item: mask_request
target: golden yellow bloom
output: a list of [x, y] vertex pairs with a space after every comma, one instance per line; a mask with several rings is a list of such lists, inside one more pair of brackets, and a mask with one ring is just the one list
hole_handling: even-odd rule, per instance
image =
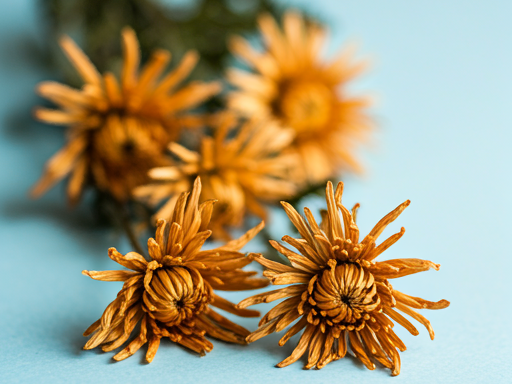
[[253, 296], [242, 301], [237, 307], [242, 309], [255, 304], [287, 298], [266, 314], [260, 322], [260, 327], [246, 339], [252, 342], [271, 333], [283, 330], [295, 320], [300, 319], [286, 333], [278, 343], [282, 347], [292, 336], [304, 330], [297, 346], [290, 357], [279, 363], [277, 367], [284, 367], [296, 361], [309, 349], [307, 368], [316, 367], [320, 369], [330, 362], [344, 357], [349, 346], [357, 358], [369, 369], [375, 369], [374, 360], [391, 370], [393, 375], [400, 374], [400, 358], [397, 350], [404, 351], [406, 347], [393, 331], [393, 321], [403, 326], [414, 336], [419, 332], [402, 314], [406, 314], [424, 325], [433, 339], [434, 333], [429, 321], [413, 309], [442, 309], [449, 305], [448, 301], [431, 302], [417, 297], [412, 297], [393, 289], [388, 280], [401, 277], [434, 268], [438, 270], [440, 266], [429, 261], [417, 259], [396, 259], [379, 262], [374, 261], [378, 256], [396, 242], [404, 234], [405, 228], [376, 246], [376, 240], [390, 222], [395, 220], [410, 203], [406, 201], [382, 219], [363, 240], [359, 241], [359, 230], [355, 222], [358, 205], [351, 212], [341, 204], [343, 184], [339, 183], [334, 194], [332, 183], [328, 182], [326, 191], [327, 211], [322, 212], [322, 223], [318, 225], [309, 209], [305, 208], [305, 219], [288, 204], [283, 202], [284, 209], [301, 236], [298, 240], [286, 235], [282, 239], [300, 252], [296, 253], [274, 241], [270, 241], [273, 247], [289, 259], [291, 267], [259, 257], [255, 259], [267, 269], [264, 273], [276, 285], [293, 284], [287, 287]]
[[240, 316], [251, 317], [260, 315], [257, 311], [237, 309], [234, 304], [217, 295], [214, 290], [234, 291], [260, 288], [268, 285], [268, 279], [252, 278], [256, 273], [240, 270], [253, 260], [254, 255], [246, 256], [238, 251], [262, 229], [263, 223], [248, 231], [245, 235], [222, 246], [211, 250], [200, 250], [213, 231], [207, 229], [215, 201], [210, 200], [198, 205], [202, 185], [198, 177], [191, 193], [181, 193], [170, 221], [159, 220], [155, 237], [148, 240], [149, 262], [140, 254], [131, 252], [123, 256], [114, 248], [109, 248], [109, 257], [131, 271], [82, 271], [86, 275], [96, 280], [111, 281], [124, 281], [123, 287], [113, 302], [109, 305], [100, 319], [94, 323], [85, 331], [84, 336], [93, 335], [83, 349], [91, 349], [101, 345], [104, 351], [111, 351], [123, 345], [131, 335], [136, 325], [140, 322], [140, 334], [122, 350], [114, 356], [114, 360], [122, 360], [132, 355], [145, 343], [149, 343], [146, 358], [149, 363], [153, 360], [163, 336], [202, 355], [214, 348], [212, 343], [205, 338], [205, 334], [224, 341], [245, 344], [245, 338], [249, 333], [246, 329], [228, 320], [213, 310], [212, 306]]
[[228, 72], [228, 80], [239, 89], [228, 96], [228, 106], [246, 116], [261, 116], [275, 118], [285, 127], [293, 128], [296, 132], [296, 138], [291, 148], [301, 155], [303, 176], [311, 183], [323, 182], [341, 171], [359, 170], [359, 166], [352, 154], [355, 144], [365, 136], [370, 126], [370, 119], [364, 114], [368, 103], [366, 99], [350, 97], [344, 87], [348, 81], [360, 73], [363, 68], [362, 63], [352, 61], [350, 51], [344, 51], [336, 59], [329, 63], [323, 62], [320, 56], [320, 51], [325, 39], [325, 30], [317, 25], [306, 25], [302, 17], [294, 12], [287, 12], [284, 16], [284, 32], [280, 31], [274, 19], [269, 15], [264, 15], [259, 18], [259, 26], [266, 45], [264, 52], [259, 52], [252, 48], [247, 41], [239, 37], [234, 37], [230, 43], [231, 51], [250, 65], [256, 73], [233, 69]]
[[39, 120], [49, 123], [69, 126], [67, 144], [48, 162], [44, 173], [32, 192], [33, 197], [38, 197], [65, 176], [70, 175], [68, 186], [68, 198], [73, 203], [77, 201], [86, 182], [90, 181], [101, 190], [107, 191], [120, 201], [128, 199], [133, 188], [147, 181], [147, 172], [149, 168], [170, 164], [164, 153], [168, 142], [176, 139], [182, 127], [195, 126], [201, 123], [197, 116], [183, 115], [186, 110], [195, 106], [220, 90], [219, 83], [193, 83], [176, 91], [176, 87], [186, 78], [199, 59], [195, 52], [188, 52], [177, 68], [162, 78], [160, 77], [171, 57], [170, 52], [163, 50], [156, 50], [150, 60], [139, 73], [139, 47], [134, 31], [127, 28], [122, 31], [124, 59], [120, 84], [112, 73], [100, 74], [86, 56], [69, 37], [63, 37], [60, 42], [65, 53], [86, 84], [79, 90], [54, 82], [42, 82], [36, 90], [44, 97], [55, 103], [60, 109], [37, 108], [35, 115]]
[[237, 119], [230, 113], [223, 113], [213, 119], [214, 129], [214, 137], [205, 136], [201, 137], [200, 152], [191, 151], [176, 143], [171, 143], [169, 149], [180, 161], [178, 165], [152, 169], [149, 174], [157, 183], [137, 188], [136, 195], [147, 200], [152, 204], [156, 204], [167, 198], [171, 197], [156, 214], [156, 218], [167, 218], [172, 211], [179, 193], [190, 188], [190, 184], [195, 177], [200, 176], [204, 186], [203, 199], [219, 199], [213, 214], [212, 225], [216, 237], [227, 238], [226, 226], [240, 226], [247, 211], [265, 219], [266, 210], [262, 202], [276, 202], [295, 193], [295, 186], [291, 179], [290, 169], [294, 167], [297, 158], [292, 154], [285, 155], [280, 153], [293, 139], [293, 131], [282, 129], [274, 123], [263, 122], [258, 119], [252, 119], [246, 122], [237, 131]]

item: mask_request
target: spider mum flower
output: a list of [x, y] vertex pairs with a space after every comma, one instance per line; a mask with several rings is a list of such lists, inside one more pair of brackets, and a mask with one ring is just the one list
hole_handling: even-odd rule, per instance
[[211, 308], [216, 307], [239, 316], [252, 317], [260, 315], [257, 311], [236, 308], [234, 304], [217, 295], [214, 290], [236, 291], [260, 288], [268, 285], [268, 279], [251, 277], [257, 273], [240, 270], [253, 260], [253, 255], [246, 256], [238, 251], [262, 229], [263, 223], [248, 231], [245, 235], [222, 246], [211, 250], [201, 250], [202, 246], [212, 233], [207, 228], [215, 201], [210, 200], [198, 205], [201, 185], [198, 177], [191, 193], [184, 193], [180, 195], [170, 221], [160, 220], [157, 226], [155, 239], [148, 239], [148, 249], [151, 260], [147, 261], [142, 255], [134, 252], [122, 255], [114, 248], [109, 249], [109, 257], [130, 270], [112, 271], [82, 271], [86, 275], [96, 280], [111, 281], [124, 281], [123, 287], [113, 302], [108, 306], [100, 319], [94, 323], [85, 331], [84, 336], [93, 335], [83, 349], [91, 349], [102, 345], [103, 351], [111, 351], [121, 346], [129, 339], [136, 325], [140, 322], [140, 332], [128, 345], [114, 356], [114, 360], [122, 360], [134, 354], [142, 346], [148, 342], [146, 361], [151, 362], [156, 354], [161, 338], [165, 337], [201, 355], [212, 350], [213, 346], [205, 335], [229, 342], [244, 344], [249, 331], [227, 319]]
[[37, 198], [62, 178], [70, 175], [67, 191], [68, 198], [73, 204], [77, 201], [85, 184], [89, 181], [101, 190], [108, 192], [121, 202], [128, 199], [133, 188], [147, 181], [147, 171], [152, 167], [170, 164], [164, 154], [169, 141], [176, 139], [182, 127], [192, 127], [201, 124], [199, 117], [183, 114], [188, 109], [194, 107], [221, 89], [218, 83], [194, 83], [175, 90], [194, 67], [199, 57], [195, 52], [188, 52], [176, 69], [160, 78], [171, 57], [169, 51], [157, 50], [139, 73], [139, 48], [137, 39], [132, 29], [125, 28], [122, 33], [124, 60], [120, 82], [111, 72], [101, 75], [87, 57], [69, 37], [63, 37], [59, 43], [85, 83], [82, 89], [74, 89], [56, 82], [43, 82], [36, 87], [39, 94], [55, 103], [60, 109], [36, 108], [35, 118], [47, 123], [69, 126], [67, 144], [47, 162], [44, 174], [32, 190], [32, 195]]
[[240, 226], [247, 211], [265, 220], [266, 212], [263, 202], [276, 202], [283, 198], [292, 196], [297, 190], [290, 173], [296, 161], [296, 155], [280, 153], [293, 139], [293, 131], [281, 128], [275, 123], [252, 119], [247, 121], [237, 130], [238, 119], [231, 113], [223, 113], [212, 120], [214, 127], [214, 137], [202, 136], [199, 152], [191, 151], [176, 143], [171, 143], [169, 149], [179, 160], [178, 165], [152, 169], [149, 174], [156, 183], [137, 188], [135, 194], [155, 205], [167, 197], [168, 200], [156, 214], [156, 218], [167, 218], [172, 211], [179, 193], [190, 188], [190, 184], [195, 177], [200, 176], [204, 186], [203, 199], [218, 199], [213, 215], [212, 228], [216, 237], [229, 238], [226, 227], [231, 226]]
[[273, 18], [269, 15], [264, 15], [259, 18], [259, 26], [267, 48], [262, 52], [258, 52], [245, 40], [239, 37], [233, 38], [230, 43], [231, 51], [246, 62], [254, 69], [253, 73], [235, 69], [228, 71], [228, 78], [233, 85], [239, 88], [228, 96], [228, 106], [246, 116], [265, 116], [276, 119], [285, 127], [290, 127], [297, 132], [292, 148], [300, 154], [302, 174], [311, 183], [323, 182], [340, 171], [360, 170], [358, 164], [352, 154], [355, 144], [364, 138], [371, 124], [364, 112], [369, 103], [366, 99], [350, 97], [343, 87], [364, 68], [362, 63], [352, 61], [350, 50], [344, 51], [333, 62], [325, 62], [321, 59], [320, 50], [325, 39], [325, 30], [317, 25], [306, 25], [302, 17], [294, 12], [288, 12], [283, 16], [284, 31], [280, 30]]
[[341, 204], [343, 184], [339, 183], [334, 194], [332, 183], [328, 182], [326, 191], [327, 211], [322, 212], [323, 221], [318, 225], [309, 209], [305, 207], [305, 219], [288, 204], [283, 202], [284, 210], [302, 237], [298, 239], [286, 236], [282, 239], [300, 252], [294, 252], [274, 241], [270, 241], [273, 247], [289, 259], [291, 267], [259, 257], [255, 259], [266, 268], [264, 274], [276, 285], [292, 285], [245, 299], [237, 307], [244, 308], [255, 304], [287, 298], [267, 313], [261, 320], [259, 329], [246, 338], [250, 343], [273, 332], [279, 332], [296, 320], [279, 342], [281, 347], [294, 335], [303, 331], [297, 346], [289, 357], [279, 363], [277, 367], [284, 367], [296, 361], [309, 349], [306, 368], [316, 367], [320, 369], [330, 362], [344, 357], [349, 346], [356, 357], [369, 369], [375, 369], [375, 361], [390, 369], [393, 376], [400, 373], [400, 359], [398, 350], [403, 351], [407, 348], [393, 331], [394, 321], [402, 326], [415, 336], [419, 332], [403, 314], [410, 316], [425, 326], [433, 340], [434, 333], [429, 321], [413, 309], [442, 309], [449, 305], [448, 301], [431, 302], [420, 298], [407, 295], [394, 289], [388, 280], [434, 268], [438, 270], [440, 266], [429, 261], [417, 259], [398, 259], [376, 262], [376, 258], [398, 240], [405, 233], [405, 228], [376, 246], [376, 240], [390, 222], [395, 220], [410, 203], [406, 201], [382, 219], [363, 240], [359, 240], [359, 230], [355, 223], [357, 204], [351, 212]]

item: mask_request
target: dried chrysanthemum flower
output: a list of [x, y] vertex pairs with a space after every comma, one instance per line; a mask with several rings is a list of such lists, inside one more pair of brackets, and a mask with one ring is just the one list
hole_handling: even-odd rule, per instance
[[356, 357], [369, 369], [375, 369], [374, 360], [392, 370], [392, 376], [400, 373], [400, 360], [398, 350], [403, 351], [407, 348], [393, 331], [393, 321], [403, 326], [414, 336], [419, 332], [402, 314], [406, 314], [424, 325], [433, 339], [434, 333], [429, 321], [413, 309], [442, 309], [449, 305], [449, 301], [432, 302], [394, 290], [388, 280], [401, 277], [434, 268], [438, 270], [440, 266], [429, 261], [417, 259], [398, 259], [376, 262], [376, 258], [398, 240], [405, 232], [404, 228], [377, 246], [375, 242], [386, 226], [397, 218], [410, 202], [406, 201], [382, 219], [363, 240], [359, 241], [359, 230], [355, 222], [358, 205], [351, 212], [341, 204], [343, 184], [339, 183], [334, 194], [332, 183], [328, 182], [326, 191], [327, 211], [322, 212], [322, 223], [318, 225], [309, 209], [305, 208], [305, 219], [290, 205], [283, 202], [284, 209], [301, 236], [298, 240], [286, 235], [283, 240], [300, 251], [296, 253], [274, 241], [270, 241], [273, 247], [289, 259], [291, 267], [259, 257], [255, 259], [267, 269], [264, 273], [276, 285], [292, 284], [287, 287], [253, 296], [242, 301], [237, 307], [244, 308], [255, 304], [287, 298], [266, 314], [261, 320], [259, 328], [246, 339], [252, 342], [271, 333], [283, 330], [295, 320], [299, 319], [286, 333], [278, 343], [282, 347], [292, 336], [304, 330], [297, 346], [289, 357], [279, 363], [277, 367], [284, 367], [296, 361], [309, 349], [306, 368], [316, 367], [320, 369], [330, 362], [344, 357], [349, 346]]
[[292, 148], [300, 154], [302, 175], [311, 183], [323, 182], [340, 171], [359, 170], [359, 166], [352, 153], [356, 144], [363, 139], [371, 125], [370, 120], [365, 114], [368, 103], [368, 99], [350, 97], [344, 88], [348, 81], [360, 73], [364, 66], [362, 62], [352, 62], [350, 50], [343, 51], [334, 61], [324, 63], [319, 53], [325, 39], [325, 30], [317, 25], [307, 25], [299, 14], [289, 11], [284, 16], [284, 34], [270, 15], [264, 15], [259, 18], [259, 25], [267, 48], [262, 52], [255, 51], [244, 38], [236, 37], [230, 41], [230, 50], [250, 65], [256, 73], [233, 69], [228, 72], [228, 80], [239, 89], [228, 96], [228, 106], [246, 116], [264, 116], [277, 119], [283, 126], [292, 128], [297, 132]]
[[139, 48], [137, 39], [132, 29], [126, 28], [122, 31], [124, 58], [120, 82], [108, 71], [103, 77], [86, 56], [69, 37], [63, 37], [60, 42], [65, 53], [86, 84], [78, 90], [56, 82], [42, 82], [37, 89], [38, 93], [55, 103], [60, 109], [37, 108], [34, 115], [40, 120], [52, 124], [69, 126], [67, 144], [47, 162], [44, 174], [32, 190], [32, 196], [38, 197], [65, 176], [70, 175], [67, 191], [68, 198], [73, 203], [78, 200], [85, 184], [89, 181], [99, 189], [108, 192], [120, 202], [128, 199], [133, 188], [147, 182], [147, 172], [150, 168], [170, 164], [165, 154], [167, 143], [177, 138], [182, 127], [193, 127], [202, 123], [198, 116], [183, 114], [186, 110], [196, 106], [221, 89], [218, 83], [194, 83], [175, 90], [194, 67], [198, 59], [196, 52], [188, 52], [175, 70], [160, 78], [171, 57], [170, 51], [157, 50], [139, 73]]
[[222, 246], [211, 250], [201, 250], [202, 245], [211, 236], [211, 230], [207, 229], [215, 201], [210, 200], [198, 205], [202, 185], [198, 177], [190, 196], [188, 192], [180, 194], [170, 221], [159, 220], [155, 237], [148, 240], [149, 262], [140, 254], [133, 252], [123, 255], [114, 248], [109, 248], [109, 257], [132, 271], [82, 271], [86, 275], [96, 280], [111, 281], [124, 281], [123, 287], [113, 302], [108, 306], [100, 319], [94, 323], [85, 331], [84, 336], [93, 335], [83, 349], [91, 349], [101, 345], [104, 351], [111, 351], [121, 346], [128, 340], [136, 325], [140, 322], [140, 333], [128, 345], [114, 356], [114, 360], [122, 360], [132, 355], [147, 342], [148, 346], [146, 361], [151, 362], [156, 354], [161, 338], [165, 337], [202, 355], [214, 348], [212, 343], [205, 338], [205, 334], [224, 341], [245, 344], [245, 337], [250, 334], [246, 329], [232, 322], [213, 310], [212, 306], [243, 317], [252, 317], [260, 315], [257, 311], [236, 308], [234, 304], [217, 295], [214, 290], [234, 291], [260, 288], [268, 285], [268, 280], [263, 278], [253, 278], [256, 272], [240, 270], [253, 260], [254, 254], [246, 256], [238, 251], [262, 229], [263, 223], [248, 231], [245, 235]]
[[200, 152], [191, 151], [176, 143], [171, 143], [169, 149], [179, 160], [178, 165], [152, 169], [149, 174], [156, 183], [137, 188], [135, 194], [153, 204], [159, 204], [165, 197], [169, 199], [156, 214], [156, 218], [168, 218], [175, 204], [179, 193], [190, 188], [190, 184], [195, 177], [200, 176], [203, 183], [203, 199], [218, 199], [213, 213], [212, 228], [217, 238], [229, 238], [226, 227], [240, 225], [247, 211], [265, 220], [266, 210], [262, 202], [275, 202], [293, 195], [297, 190], [290, 173], [296, 161], [296, 155], [280, 153], [293, 139], [293, 131], [280, 128], [277, 124], [256, 119], [247, 120], [237, 131], [237, 118], [230, 113], [223, 113], [212, 120], [214, 130], [213, 137], [207, 136], [201, 137]]

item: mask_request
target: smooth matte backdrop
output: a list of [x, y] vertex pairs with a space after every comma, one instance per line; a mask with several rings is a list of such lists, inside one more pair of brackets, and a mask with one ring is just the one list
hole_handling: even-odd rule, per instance
[[[345, 204], [362, 203], [358, 220], [362, 234], [367, 233], [380, 218], [407, 198], [413, 203], [384, 233], [383, 238], [406, 227], [406, 235], [384, 254], [383, 258], [413, 257], [432, 260], [442, 265], [440, 272], [429, 271], [392, 282], [398, 290], [431, 300], [448, 299], [452, 304], [448, 309], [423, 313], [431, 320], [436, 333], [436, 341], [430, 341], [427, 331], [418, 324], [420, 335], [415, 338], [402, 329], [396, 330], [409, 348], [402, 355], [402, 374], [394, 379], [383, 367], [370, 372], [351, 356], [319, 370], [302, 370], [302, 361], [282, 370], [273, 366], [291, 353], [294, 343], [278, 348], [279, 335], [273, 335], [245, 347], [215, 342], [215, 349], [203, 359], [171, 343], [163, 341], [152, 365], [144, 364], [145, 347], [125, 362], [113, 363], [112, 353], [80, 350], [86, 340], [80, 334], [96, 320], [121, 287], [121, 283], [97, 282], [81, 275], [81, 269], [118, 269], [106, 254], [111, 245], [128, 252], [129, 247], [121, 235], [96, 227], [86, 204], [70, 212], [66, 205], [62, 184], [37, 201], [28, 200], [27, 191], [39, 176], [44, 162], [63, 144], [62, 129], [33, 122], [30, 109], [42, 101], [32, 93], [36, 82], [59, 77], [36, 60], [38, 51], [43, 47], [42, 18], [35, 1], [23, 0], [14, 1], [0, 0], [0, 250], [0, 382], [46, 383], [79, 382], [266, 383], [415, 383], [446, 382], [502, 383], [510, 380], [511, 354], [510, 308], [512, 259], [510, 245], [512, 206], [511, 190], [512, 90], [512, 3], [504, 0], [458, 1], [425, 0], [353, 1], [319, 0], [285, 2], [310, 11], [331, 25], [332, 36], [328, 52], [349, 41], [357, 41], [360, 57], [369, 57], [373, 64], [367, 75], [354, 83], [353, 92], [371, 93], [376, 101], [373, 113], [379, 125], [373, 144], [360, 153], [367, 171], [363, 177], [346, 177]], [[277, 212], [272, 226], [280, 236], [286, 226]], [[258, 319], [240, 319], [240, 324], [255, 330]], [[239, 301], [250, 293], [225, 294], [228, 299]], [[312, 199], [308, 204], [320, 208], [324, 202]]]

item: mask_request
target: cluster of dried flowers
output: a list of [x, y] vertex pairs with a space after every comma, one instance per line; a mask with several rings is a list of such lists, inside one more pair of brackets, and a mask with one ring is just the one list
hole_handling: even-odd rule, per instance
[[[348, 50], [329, 63], [321, 59], [320, 51], [326, 35], [323, 27], [306, 21], [296, 11], [284, 14], [282, 31], [273, 18], [265, 14], [258, 19], [265, 49], [258, 50], [240, 36], [229, 41], [232, 52], [250, 66], [248, 70], [228, 69], [226, 78], [235, 89], [227, 92], [225, 109], [205, 112], [204, 102], [222, 91], [222, 82], [185, 82], [198, 60], [198, 53], [188, 52], [174, 70], [164, 74], [172, 54], [163, 50], [155, 51], [145, 66], [139, 71], [139, 46], [134, 32], [127, 27], [122, 33], [124, 61], [119, 79], [109, 71], [102, 76], [76, 44], [66, 36], [60, 41], [63, 49], [85, 83], [80, 90], [53, 81], [40, 84], [37, 92], [57, 105], [58, 109], [37, 108], [36, 116], [40, 121], [68, 126], [66, 145], [47, 164], [43, 175], [31, 192], [38, 197], [66, 176], [68, 201], [76, 204], [86, 186], [108, 195], [121, 206], [132, 200], [140, 201], [152, 209], [156, 235], [147, 242], [147, 256], [133, 251], [124, 256], [112, 247], [108, 257], [130, 270], [82, 272], [96, 280], [125, 282], [121, 290], [99, 319], [83, 335], [91, 336], [84, 349], [99, 347], [109, 352], [126, 344], [139, 323], [138, 335], [114, 356], [115, 361], [128, 358], [147, 342], [146, 361], [152, 362], [163, 336], [203, 356], [214, 347], [206, 336], [243, 345], [291, 326], [278, 344], [282, 345], [302, 330], [302, 335], [292, 355], [277, 365], [282, 368], [296, 361], [309, 349], [306, 368], [320, 368], [350, 351], [371, 370], [377, 361], [396, 375], [401, 371], [398, 351], [406, 347], [392, 330], [395, 321], [415, 335], [419, 332], [401, 313], [406, 314], [426, 326], [432, 339], [434, 335], [429, 322], [414, 309], [440, 309], [449, 306], [448, 301], [431, 302], [393, 290], [389, 280], [440, 266], [427, 260], [399, 259], [377, 262], [376, 258], [403, 235], [404, 229], [376, 246], [377, 237], [409, 204], [408, 200], [382, 219], [362, 241], [355, 221], [357, 205], [350, 211], [341, 204], [342, 184], [334, 191], [330, 180], [342, 172], [360, 169], [353, 155], [354, 147], [370, 132], [371, 121], [366, 113], [367, 99], [348, 96], [344, 86], [363, 69], [363, 63], [353, 61]], [[319, 225], [307, 207], [303, 218], [289, 203], [281, 203], [301, 237], [284, 236], [283, 241], [297, 249], [297, 253], [272, 240], [271, 245], [288, 259], [289, 264], [272, 261], [260, 255], [239, 252], [264, 226], [263, 222], [237, 239], [231, 238], [232, 228], [243, 228], [249, 215], [266, 219], [269, 205], [293, 198], [311, 185], [327, 183], [327, 208]], [[212, 310], [212, 306], [239, 316], [252, 317], [260, 315], [246, 306], [287, 298], [262, 317], [259, 328], [252, 333]], [[287, 287], [253, 296], [236, 305], [217, 295], [216, 291], [235, 291], [262, 288], [270, 283]], [[258, 273], [241, 269], [255, 260], [266, 268], [263, 278], [253, 277]], [[225, 245], [202, 251], [202, 245], [211, 237], [225, 241]]]

